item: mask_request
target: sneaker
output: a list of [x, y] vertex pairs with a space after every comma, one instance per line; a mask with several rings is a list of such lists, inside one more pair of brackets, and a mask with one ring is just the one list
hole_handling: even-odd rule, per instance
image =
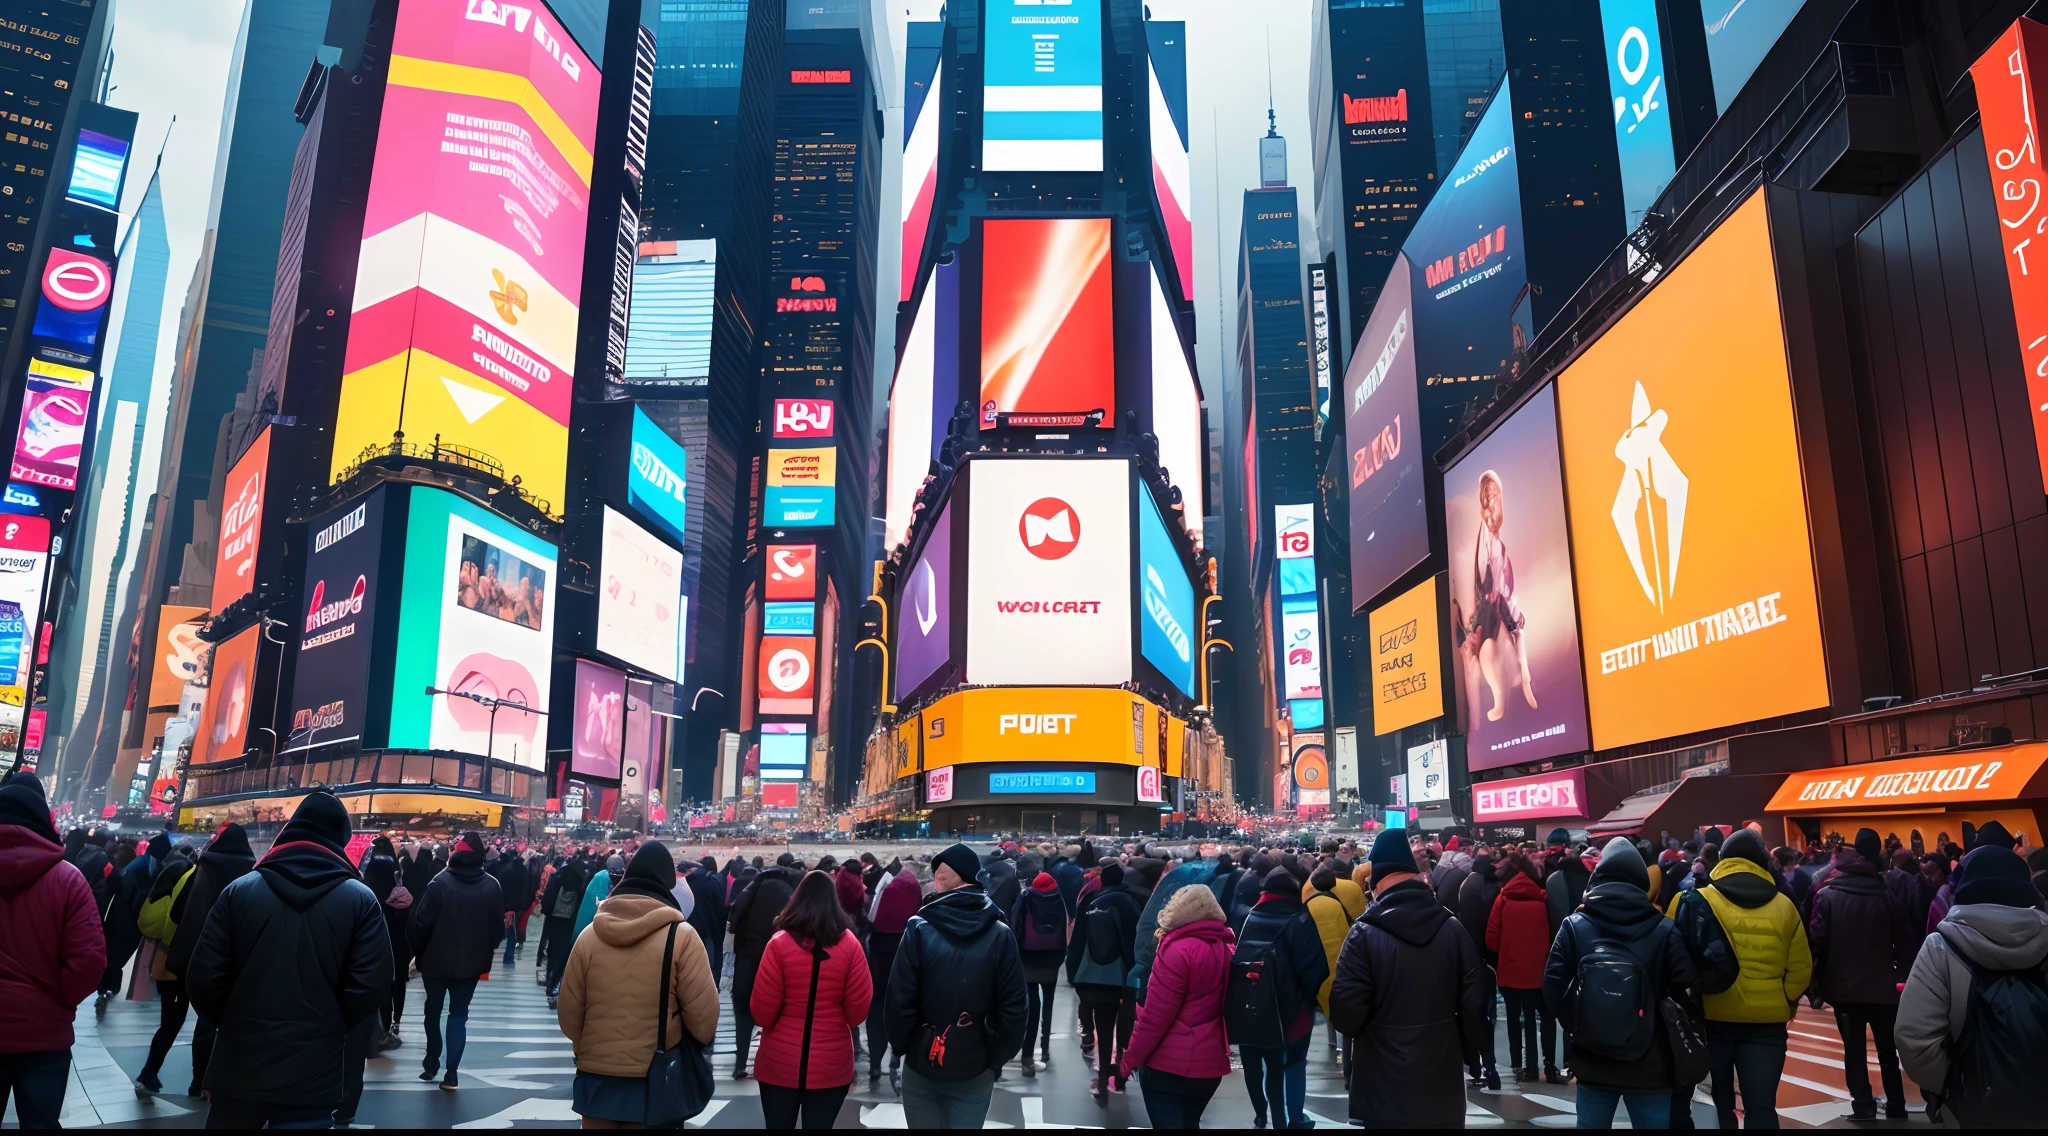
[[1502, 1084], [1497, 1068], [1488, 1068], [1485, 1073], [1485, 1089], [1492, 1091], [1501, 1091]]
[[439, 1075], [439, 1070], [437, 1066], [428, 1066], [423, 1068], [419, 1075], [419, 1079], [424, 1082], [431, 1082], [436, 1080]]
[[892, 1067], [889, 1072], [889, 1077], [892, 1093], [900, 1096], [902, 1089], [902, 1076], [900, 1067]]
[[443, 1091], [453, 1091], [457, 1089], [459, 1084], [457, 1072], [451, 1068], [440, 1081], [439, 1086]]
[[138, 1096], [146, 1098], [161, 1091], [162, 1085], [159, 1076], [153, 1071], [145, 1069], [135, 1078], [134, 1083]]
[[1555, 1085], [1563, 1085], [1568, 1083], [1570, 1078], [1554, 1067], [1546, 1069], [1544, 1073], [1544, 1082]]
[[1038, 1066], [1028, 1059], [1022, 1062], [1022, 1075], [1028, 1079], [1035, 1079], [1038, 1070]]

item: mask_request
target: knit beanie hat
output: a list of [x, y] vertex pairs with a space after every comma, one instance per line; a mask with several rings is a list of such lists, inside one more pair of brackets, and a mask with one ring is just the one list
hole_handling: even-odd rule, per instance
[[[1754, 831], [1746, 828], [1731, 834], [1721, 846], [1721, 859], [1737, 858], [1749, 861], [1770, 871], [1773, 867], [1768, 850], [1762, 837]], [[1862, 849], [1859, 835], [1859, 851]]]
[[1262, 894], [1272, 894], [1299, 897], [1301, 886], [1295, 876], [1284, 867], [1274, 867], [1265, 874], [1262, 881]]
[[1372, 868], [1372, 881], [1376, 887], [1387, 875], [1399, 873], [1419, 873], [1418, 868], [1404, 829], [1384, 829], [1376, 838], [1368, 858]]
[[2031, 882], [2026, 863], [2012, 850], [1982, 843], [1980, 829], [1980, 846], [1963, 856], [1958, 878], [1963, 882], [1952, 891], [1957, 905], [1990, 904], [2023, 908], [2041, 906], [2042, 898]]
[[[1565, 847], [1569, 842], [1569, 832], [1564, 828], [1560, 827], [1552, 830], [1545, 839], [1548, 847]], [[1390, 832], [1399, 830], [1387, 830]]]
[[352, 833], [352, 825], [345, 807], [330, 791], [318, 790], [308, 794], [275, 839], [274, 847], [296, 842], [311, 842], [326, 848], [338, 856], [344, 855]]
[[61, 843], [52, 821], [46, 794], [39, 778], [31, 774], [11, 774], [0, 788], [0, 824], [13, 825], [26, 828], [53, 843]]
[[1047, 873], [1041, 872], [1034, 877], [1031, 885], [1033, 890], [1042, 893], [1053, 893], [1057, 891], [1057, 883], [1051, 875]]
[[932, 861], [935, 871], [938, 864], [950, 867], [963, 882], [971, 884], [976, 881], [981, 869], [981, 861], [975, 852], [962, 843], [955, 843], [933, 857]]
[[1866, 860], [1872, 863], [1881, 865], [1883, 856], [1881, 839], [1873, 829], [1865, 827], [1858, 830], [1853, 843], [1856, 852]]

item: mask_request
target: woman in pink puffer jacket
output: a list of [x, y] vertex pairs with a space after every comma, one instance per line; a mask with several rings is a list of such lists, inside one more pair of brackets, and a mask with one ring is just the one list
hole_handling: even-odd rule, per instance
[[1126, 1077], [1136, 1068], [1151, 1126], [1161, 1128], [1197, 1128], [1202, 1113], [1230, 1066], [1224, 1006], [1235, 942], [1220, 905], [1206, 886], [1190, 886], [1178, 890], [1159, 913], [1158, 950], [1121, 1070]]

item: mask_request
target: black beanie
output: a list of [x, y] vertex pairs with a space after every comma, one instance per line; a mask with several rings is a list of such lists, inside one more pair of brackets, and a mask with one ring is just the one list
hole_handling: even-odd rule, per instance
[[1262, 882], [1262, 893], [1283, 895], [1299, 898], [1301, 890], [1301, 883], [1286, 867], [1274, 867], [1264, 875]]
[[222, 825], [206, 846], [205, 852], [216, 852], [226, 855], [253, 856], [252, 847], [244, 829], [239, 823], [229, 822]]
[[778, 856], [776, 862], [776, 866], [786, 868], [795, 865], [795, 859], [791, 853], [786, 852]]
[[1854, 847], [1857, 853], [1865, 859], [1882, 867], [1883, 852], [1881, 839], [1873, 829], [1865, 827], [1858, 830], [1854, 840]]
[[1956, 905], [1991, 904], [2023, 908], [2040, 906], [2043, 898], [2033, 885], [2025, 862], [2012, 850], [1982, 843], [1980, 829], [1980, 846], [1963, 857], [1957, 876], [1960, 883], [1952, 890]]
[[1744, 828], [1732, 833], [1721, 846], [1721, 859], [1737, 858], [1752, 862], [1770, 872], [1773, 868], [1763, 837], [1753, 830]]
[[1105, 889], [1120, 886], [1124, 878], [1124, 870], [1121, 864], [1114, 860], [1105, 859], [1100, 862], [1099, 879]]
[[279, 832], [274, 843], [275, 847], [297, 842], [310, 842], [326, 848], [338, 856], [344, 856], [352, 833], [351, 819], [342, 803], [330, 791], [316, 790], [305, 797], [290, 820]]
[[680, 906], [673, 893], [677, 878], [673, 857], [665, 845], [658, 841], [649, 841], [638, 849], [625, 870], [625, 875], [613, 895], [632, 894], [658, 899], [679, 911]]
[[1629, 884], [1647, 893], [1649, 880], [1646, 866], [1643, 859], [1631, 841], [1624, 837], [1617, 836], [1612, 839], [1601, 852], [1589, 879], [1589, 885], [1615, 882]]
[[1568, 844], [1570, 839], [1569, 832], [1564, 828], [1560, 827], [1552, 830], [1546, 839], [1546, 845], [1553, 847], [1561, 847]]
[[12, 825], [26, 828], [53, 843], [61, 843], [51, 819], [47, 798], [39, 778], [32, 774], [19, 773], [9, 775], [4, 784], [0, 784], [0, 824]]
[[949, 867], [967, 884], [975, 884], [981, 869], [981, 862], [979, 857], [963, 843], [955, 843], [934, 856], [931, 861], [935, 867], [942, 864]]
[[1372, 867], [1371, 879], [1375, 888], [1386, 875], [1398, 873], [1418, 874], [1419, 870], [1409, 845], [1405, 829], [1384, 829], [1376, 838], [1368, 859]]

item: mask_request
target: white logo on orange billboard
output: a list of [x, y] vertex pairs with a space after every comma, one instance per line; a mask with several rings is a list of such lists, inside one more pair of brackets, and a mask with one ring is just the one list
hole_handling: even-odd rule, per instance
[[165, 638], [168, 651], [164, 658], [165, 670], [183, 680], [192, 681], [200, 674], [208, 645], [198, 638], [199, 624], [184, 622], [175, 625], [167, 632]]
[[804, 688], [809, 679], [811, 664], [802, 651], [794, 648], [782, 648], [770, 658], [767, 674], [771, 684], [784, 693], [793, 693]]
[[[1641, 382], [1634, 384], [1630, 425], [1615, 445], [1615, 456], [1625, 465], [1622, 480], [1611, 514], [1635, 575], [1647, 598], [1662, 611], [1676, 588], [1689, 483], [1661, 439], [1669, 418], [1664, 410], [1653, 410]], [[1663, 524], [1660, 532], [1654, 499], [1663, 502]], [[1645, 564], [1643, 535], [1649, 536], [1650, 564]]]
[[1020, 520], [1019, 533], [1027, 550], [1041, 559], [1058, 560], [1071, 553], [1078, 543], [1079, 525], [1071, 505], [1057, 498], [1047, 497], [1036, 501], [1026, 508]]
[[502, 271], [494, 268], [491, 272], [497, 287], [488, 294], [498, 317], [508, 325], [517, 325], [520, 315], [528, 309], [530, 297], [525, 287], [516, 281], [507, 278]]

